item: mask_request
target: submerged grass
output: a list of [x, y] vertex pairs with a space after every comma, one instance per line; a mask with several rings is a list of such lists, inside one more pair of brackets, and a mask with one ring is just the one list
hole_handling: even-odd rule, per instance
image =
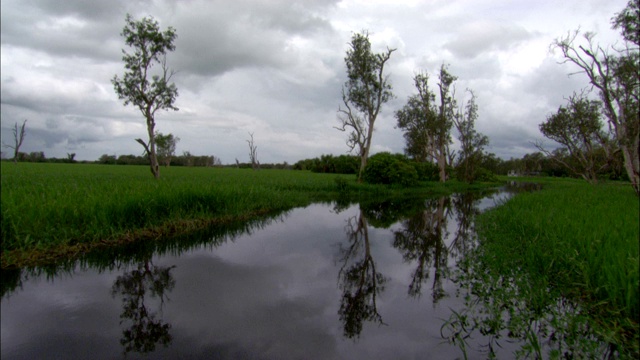
[[592, 186], [580, 181], [540, 179], [545, 182], [543, 191], [519, 194], [503, 205], [481, 215], [477, 220], [478, 232], [488, 266], [498, 274], [509, 274], [515, 269], [533, 282], [531, 286], [544, 285], [543, 293], [551, 292], [578, 301], [593, 318], [593, 325], [604, 339], [615, 344], [622, 344], [632, 354], [638, 354], [638, 320], [640, 316], [639, 275], [639, 208], [638, 199], [629, 185], [612, 183]]
[[12, 164], [3, 162], [1, 169], [1, 239], [2, 267], [19, 265], [20, 261], [30, 257], [36, 262], [45, 254], [85, 251], [94, 244], [115, 243], [156, 234], [160, 236], [168, 231], [175, 232], [216, 222], [250, 218], [258, 215], [286, 210], [318, 201], [326, 201], [340, 198], [353, 201], [368, 197], [451, 193], [465, 188], [464, 184], [453, 182], [446, 184], [427, 184], [413, 189], [400, 189], [377, 185], [356, 184], [354, 176], [327, 174], [317, 174], [304, 171], [235, 169], [231, 168], [193, 168], [181, 167], [161, 168], [161, 179], [153, 180], [147, 166], [112, 166], [88, 164], [46, 164], [28, 163]]

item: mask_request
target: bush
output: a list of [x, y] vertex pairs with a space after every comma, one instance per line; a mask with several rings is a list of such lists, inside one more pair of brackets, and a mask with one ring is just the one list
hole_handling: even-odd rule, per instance
[[417, 173], [419, 181], [439, 181], [439, 169], [437, 165], [433, 163], [429, 162], [412, 162], [413, 165]]
[[363, 176], [363, 180], [368, 183], [375, 184], [396, 184], [406, 187], [416, 185], [418, 181], [418, 174], [414, 166], [410, 165], [408, 160], [405, 156], [398, 154], [392, 154], [388, 152], [384, 152], [373, 155], [369, 158]]

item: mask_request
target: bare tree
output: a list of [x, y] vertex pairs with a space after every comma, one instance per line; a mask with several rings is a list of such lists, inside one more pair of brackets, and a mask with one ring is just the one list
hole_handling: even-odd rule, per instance
[[254, 145], [253, 133], [249, 133], [249, 134], [251, 138], [250, 140], [245, 140], [248, 142], [250, 150], [250, 160], [252, 165], [252, 169], [256, 170], [259, 169], [260, 164], [259, 163], [257, 159], [257, 147], [258, 146]]
[[14, 126], [13, 132], [14, 136], [14, 144], [12, 145], [3, 144], [4, 147], [14, 149], [14, 154], [13, 161], [17, 164], [20, 146], [21, 146], [26, 135], [26, 131], [25, 128], [27, 119], [26, 121], [25, 119], [20, 129], [18, 132], [18, 123], [16, 122]]
[[584, 33], [585, 45], [577, 45], [576, 41], [579, 31], [569, 33], [565, 38], [557, 39], [551, 46], [561, 50], [564, 57], [563, 63], [572, 63], [580, 68], [580, 72], [586, 74], [591, 84], [597, 91], [603, 106], [604, 115], [615, 136], [615, 140], [624, 155], [624, 165], [636, 194], [640, 196], [640, 123], [639, 114], [640, 80], [638, 73], [640, 55], [638, 49], [638, 34], [627, 29], [638, 29], [639, 16], [636, 3], [633, 11], [634, 2], [630, 1], [628, 7], [613, 20], [614, 28], [621, 27], [625, 43], [623, 49], [617, 49], [613, 47], [609, 50], [595, 43], [593, 33]]
[[[159, 166], [156, 153], [155, 126], [155, 115], [158, 110], [179, 110], [173, 105], [178, 94], [175, 83], [168, 83], [175, 72], [167, 70], [166, 61], [166, 52], [175, 50], [174, 41], [176, 37], [175, 30], [171, 27], [161, 33], [158, 23], [152, 18], [144, 18], [139, 21], [134, 20], [128, 13], [126, 19], [126, 25], [121, 34], [125, 39], [125, 43], [134, 49], [134, 53], [128, 53], [123, 50], [126, 71], [122, 80], [116, 76], [112, 79], [115, 91], [119, 98], [124, 100], [124, 105], [132, 104], [138, 107], [146, 120], [149, 141], [145, 142], [142, 138], [134, 139], [143, 146], [150, 161], [151, 172], [155, 178], [159, 178]], [[152, 74], [152, 66], [160, 62], [161, 68], [158, 74]]]
[[348, 79], [342, 89], [342, 97], [345, 108], [339, 107], [339, 118], [342, 126], [335, 128], [341, 131], [346, 131], [348, 127], [352, 130], [347, 141], [351, 151], [357, 148], [357, 154], [362, 159], [358, 175], [358, 181], [362, 182], [362, 175], [367, 162], [372, 141], [374, 125], [382, 105], [392, 98], [391, 86], [384, 74], [384, 67], [394, 49], [387, 48], [386, 52], [378, 54], [372, 53], [368, 33], [366, 32], [354, 34], [345, 58], [347, 69]]

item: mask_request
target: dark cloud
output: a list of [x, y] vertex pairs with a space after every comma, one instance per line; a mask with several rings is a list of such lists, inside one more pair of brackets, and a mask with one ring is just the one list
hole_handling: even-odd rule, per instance
[[[1, 54], [1, 99], [2, 141], [8, 141], [12, 124], [27, 119], [33, 135], [24, 147], [56, 156], [78, 149], [78, 159], [94, 160], [104, 153], [139, 153], [141, 147], [131, 139], [145, 135], [144, 122], [138, 110], [117, 100], [110, 79], [125, 72], [121, 59], [124, 42], [120, 35], [127, 12], [136, 17], [153, 16], [163, 29], [172, 25], [178, 34], [175, 52], [168, 55], [169, 66], [178, 72], [174, 77], [180, 94], [176, 104], [181, 111], [158, 113], [158, 128], [181, 137], [178, 151], [217, 155], [227, 162], [247, 158], [246, 133], [255, 132], [263, 162], [295, 161], [325, 153], [346, 153], [345, 134], [335, 130], [341, 87], [345, 79], [344, 55], [353, 32], [369, 29], [374, 51], [383, 51], [387, 46], [397, 48], [387, 68], [397, 98], [383, 107], [374, 137], [374, 150], [402, 151], [403, 137], [394, 127], [393, 114], [413, 91], [412, 75], [422, 69], [432, 74], [435, 87], [439, 65], [449, 63], [452, 74], [458, 76], [457, 93], [471, 87], [478, 96], [481, 114], [477, 126], [490, 135], [501, 156], [508, 156], [520, 137], [536, 135], [538, 123], [574, 91], [584, 87], [579, 75], [566, 77], [574, 69], [555, 63], [554, 55], [546, 53], [552, 40], [581, 25], [586, 29], [607, 30], [610, 17], [625, 6], [626, 0], [591, 0], [587, 2], [523, 3], [499, 0], [489, 3], [465, 0], [441, 1], [376, 2], [263, 0], [166, 0], [106, 1], [2, 0], [0, 16]], [[601, 41], [608, 43], [613, 37], [604, 33]], [[497, 130], [509, 129], [514, 135]]]

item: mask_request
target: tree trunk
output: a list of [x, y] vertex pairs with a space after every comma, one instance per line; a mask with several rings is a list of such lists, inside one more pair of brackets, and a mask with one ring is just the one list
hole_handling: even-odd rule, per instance
[[626, 145], [621, 145], [621, 149], [623, 153], [624, 161], [624, 165], [627, 172], [630, 178], [631, 183], [636, 195], [640, 196], [640, 162], [638, 156], [639, 151], [640, 153], [640, 144], [636, 143], [635, 146], [635, 150]]
[[155, 179], [158, 179], [160, 176], [159, 169], [159, 165], [156, 152], [155, 139], [155, 123], [154, 119], [152, 115], [147, 115], [147, 120], [149, 139], [149, 143], [148, 154], [150, 162], [150, 169]]
[[438, 154], [438, 165], [439, 169], [440, 181], [442, 183], [446, 182], [446, 156], [445, 151], [443, 146], [440, 146], [440, 148]]

